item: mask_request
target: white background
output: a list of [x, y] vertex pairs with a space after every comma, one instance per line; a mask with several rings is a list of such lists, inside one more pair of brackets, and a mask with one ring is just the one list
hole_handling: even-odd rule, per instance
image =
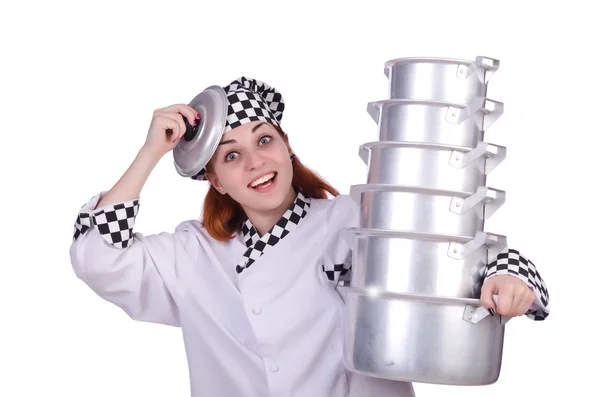
[[[382, 64], [392, 58], [425, 56], [471, 59], [483, 55], [500, 59], [500, 68], [490, 81], [488, 97], [505, 103], [505, 113], [485, 135], [488, 142], [508, 146], [508, 157], [488, 178], [488, 186], [506, 190], [507, 202], [486, 225], [487, 231], [507, 235], [510, 246], [519, 249], [535, 263], [550, 289], [551, 315], [544, 323], [518, 317], [507, 324], [502, 373], [497, 384], [483, 387], [457, 387], [414, 384], [418, 396], [491, 396], [560, 393], [595, 395], [597, 388], [598, 331], [593, 325], [597, 319], [598, 237], [598, 161], [598, 27], [590, 1], [528, 2], [445, 1], [336, 2], [323, 0], [315, 2], [221, 2], [27, 1], [4, 3], [0, 9], [1, 218], [0, 329], [0, 396], [188, 396], [188, 371], [179, 329], [134, 322], [118, 309], [99, 298], [72, 274], [68, 251], [78, 208], [100, 190], [110, 189], [129, 165], [144, 141], [153, 109], [189, 100], [210, 84], [224, 85], [243, 75], [262, 80], [282, 91], [287, 106], [282, 123], [299, 158], [346, 194], [351, 184], [364, 183], [366, 169], [357, 154], [359, 144], [376, 139], [376, 125], [366, 112], [367, 102], [386, 99], [387, 83]], [[169, 153], [159, 164], [142, 191], [142, 205], [135, 229], [146, 234], [173, 229], [181, 220], [198, 217], [206, 185], [177, 176]]]

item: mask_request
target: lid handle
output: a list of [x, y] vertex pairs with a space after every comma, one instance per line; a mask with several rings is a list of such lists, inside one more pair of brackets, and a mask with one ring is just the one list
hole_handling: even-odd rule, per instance
[[[189, 124], [189, 123], [186, 117], [182, 115], [186, 128], [186, 131], [183, 137], [188, 142], [192, 140], [196, 135], [198, 131], [200, 124], [203, 121], [200, 118], [196, 125], [193, 126]], [[169, 129], [166, 130], [167, 139], [168, 137], [170, 139], [173, 133], [173, 130], [169, 128]]]

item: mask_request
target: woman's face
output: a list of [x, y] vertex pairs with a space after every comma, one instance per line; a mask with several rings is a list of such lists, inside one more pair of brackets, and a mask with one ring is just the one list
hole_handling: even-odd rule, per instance
[[260, 121], [254, 121], [233, 129], [224, 134], [218, 147], [210, 161], [206, 177], [215, 188], [223, 190], [242, 206], [246, 211], [250, 209], [257, 212], [266, 212], [279, 208], [289, 199], [293, 173], [289, 150], [279, 133], [271, 124]]

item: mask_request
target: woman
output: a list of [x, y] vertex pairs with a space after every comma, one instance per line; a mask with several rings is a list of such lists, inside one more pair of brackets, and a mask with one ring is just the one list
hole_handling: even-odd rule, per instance
[[[97, 194], [79, 210], [70, 253], [75, 274], [100, 296], [120, 307], [133, 319], [181, 327], [188, 359], [192, 396], [288, 396], [333, 397], [374, 395], [383, 396], [414, 396], [412, 385], [361, 376], [346, 371], [342, 359], [341, 299], [334, 287], [342, 278], [350, 276], [351, 249], [340, 237], [343, 228], [359, 224], [359, 207], [348, 195], [341, 195], [318, 176], [303, 166], [293, 152], [280, 125], [284, 103], [279, 91], [259, 81], [243, 77], [224, 87], [229, 101], [227, 125], [219, 146], [205, 169], [192, 179], [208, 181], [211, 186], [205, 198], [202, 221], [190, 220], [180, 223], [173, 232], [145, 236], [133, 231], [142, 188], [153, 168], [164, 155], [174, 148], [185, 132], [184, 116], [193, 125], [200, 116], [188, 105], [175, 105], [155, 110], [146, 140], [130, 167], [110, 191]], [[533, 264], [514, 250], [503, 254], [488, 266], [481, 298], [484, 306], [508, 316], [526, 315], [537, 320], [547, 316], [547, 291]], [[493, 292], [500, 296], [497, 307], [491, 299]], [[171, 139], [167, 140], [166, 129], [172, 129]]]

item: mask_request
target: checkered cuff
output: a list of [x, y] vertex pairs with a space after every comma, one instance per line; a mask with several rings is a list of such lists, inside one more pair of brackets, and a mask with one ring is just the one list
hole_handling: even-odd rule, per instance
[[91, 198], [86, 204], [82, 206], [78, 214], [74, 227], [73, 241], [76, 241], [80, 236], [84, 234], [93, 226], [95, 226], [104, 240], [110, 244], [118, 248], [127, 248], [133, 240], [133, 228], [139, 207], [139, 198], [123, 202], [107, 205], [101, 208], [94, 209], [106, 192], [103, 192]]
[[506, 274], [516, 276], [530, 286], [536, 296], [536, 301], [531, 309], [525, 314], [529, 318], [537, 321], [544, 320], [549, 314], [548, 310], [549, 296], [545, 283], [532, 262], [515, 249], [508, 249], [498, 255], [496, 259], [487, 266], [485, 280], [497, 275]]

